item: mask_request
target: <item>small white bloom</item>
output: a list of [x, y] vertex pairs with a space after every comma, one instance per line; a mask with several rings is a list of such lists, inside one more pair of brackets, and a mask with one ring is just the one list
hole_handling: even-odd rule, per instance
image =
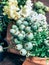
[[47, 29], [47, 25], [43, 25], [43, 28]]
[[18, 36], [16, 35], [20, 34], [20, 31], [18, 31], [13, 35]]
[[45, 22], [46, 20], [46, 16], [42, 14], [39, 14], [38, 17], [38, 19]]
[[20, 42], [16, 37], [14, 40], [15, 45], [16, 44], [20, 44]]
[[27, 57], [31, 56], [30, 55], [29, 51], [26, 56]]
[[26, 5], [32, 7], [33, 5], [32, 1], [31, 0], [27, 0]]
[[25, 29], [26, 32], [31, 32], [31, 27], [27, 26]]
[[12, 29], [16, 29], [18, 27], [16, 25], [12, 25]]
[[17, 23], [16, 24], [19, 26], [23, 23], [21, 22], [23, 21], [19, 20], [15, 22]]
[[48, 40], [43, 41], [46, 43], [48, 43]]
[[25, 36], [25, 32], [23, 31], [20, 32], [23, 34], [24, 38]]
[[16, 1], [17, 3], [17, 0], [7, 0], [10, 2], [15, 2]]
[[25, 49], [27, 50], [31, 50], [33, 47], [32, 43], [30, 42], [26, 43], [25, 44]]
[[37, 12], [33, 11], [32, 11], [30, 15], [31, 17], [35, 17], [33, 16], [37, 17], [38, 16]]
[[26, 25], [21, 24], [19, 27], [20, 30], [24, 30], [25, 26]]
[[49, 50], [47, 50], [48, 51], [49, 53]]
[[10, 29], [10, 33], [13, 34], [15, 34], [16, 31], [14, 29]]
[[22, 56], [26, 56], [27, 52], [25, 49], [22, 49], [21, 48], [20, 53]]
[[31, 20], [33, 21], [37, 21], [37, 17], [36, 16], [32, 16]]
[[40, 32], [43, 31], [42, 27], [39, 27], [38, 31]]
[[0, 46], [0, 52], [3, 52], [3, 48], [4, 47]]
[[10, 17], [13, 18], [15, 17], [14, 11], [10, 9]]
[[25, 17], [29, 16], [31, 14], [32, 10], [32, 5], [31, 0], [27, 0], [26, 5], [23, 7], [22, 8], [20, 12], [20, 14], [24, 16]]
[[16, 6], [15, 5], [11, 5], [13, 6], [10, 6], [10, 10], [16, 10]]
[[24, 35], [22, 33], [18, 34], [18, 36], [19, 40], [23, 40], [24, 39]]
[[15, 49], [20, 50], [24, 47], [23, 46], [22, 44], [17, 44], [15, 48]]
[[33, 33], [29, 33], [29, 35], [28, 33], [26, 37], [27, 39], [27, 40], [31, 41], [34, 37]]

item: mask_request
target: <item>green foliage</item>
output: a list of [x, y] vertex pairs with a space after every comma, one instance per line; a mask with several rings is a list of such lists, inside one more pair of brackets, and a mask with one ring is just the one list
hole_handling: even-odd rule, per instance
[[38, 1], [34, 3], [33, 8], [37, 13], [40, 13], [45, 15], [45, 13], [49, 11], [49, 7], [44, 5], [42, 2]]
[[18, 5], [20, 8], [22, 8], [20, 7], [25, 5], [27, 0], [16, 0], [18, 1]]
[[[0, 4], [0, 39], [4, 36], [6, 35], [6, 32], [5, 31], [7, 30], [8, 20], [7, 16], [5, 16], [3, 15], [3, 7], [4, 5], [3, 4]], [[4, 33], [5, 33], [5, 34]], [[4, 35], [3, 34], [4, 34]]]
[[5, 2], [9, 0], [7, 0], [2, 0], [2, 2]]
[[[33, 21], [30, 15], [29, 17], [27, 17], [22, 20], [21, 20], [21, 18], [19, 20], [16, 21], [16, 24], [12, 26], [12, 29], [10, 30], [10, 32], [12, 34], [12, 37], [13, 37], [12, 39], [13, 39], [13, 41], [17, 45], [17, 44], [22, 44], [25, 49], [28, 50], [29, 49], [30, 56], [38, 56], [38, 57], [45, 57], [46, 56], [46, 57], [49, 57], [49, 52], [48, 49], [49, 49], [49, 46], [47, 44], [49, 44], [49, 42], [47, 42], [47, 39], [49, 37], [49, 35], [46, 33], [49, 32], [47, 27], [46, 28], [43, 27], [43, 24], [42, 25], [40, 24], [40, 26], [38, 26], [38, 28], [34, 29], [34, 27], [32, 28], [32, 25], [37, 26], [37, 24], [34, 24], [38, 22]], [[40, 27], [43, 27], [42, 29], [42, 31], [38, 31], [38, 30]], [[22, 24], [24, 26], [24, 28], [23, 27], [21, 27]], [[17, 43], [17, 39], [20, 43]], [[42, 21], [40, 23], [42, 22], [45, 23], [45, 22]], [[24, 24], [24, 22], [28, 22]], [[24, 29], [20, 29], [20, 27]], [[24, 47], [24, 46], [28, 46], [28, 47]], [[24, 32], [22, 33], [22, 31]], [[16, 35], [15, 32], [16, 32]], [[38, 23], [39, 24], [39, 22]], [[31, 23], [31, 25], [30, 24]], [[19, 25], [19, 24], [21, 24]], [[26, 24], [28, 24], [26, 25]], [[13, 27], [13, 26], [15, 26]], [[16, 29], [15, 28], [16, 27]], [[16, 31], [18, 31], [16, 32]], [[20, 39], [22, 39], [20, 40]], [[45, 41], [46, 40], [46, 42]], [[45, 43], [47, 43], [45, 44]], [[33, 45], [33, 47], [32, 46]], [[17, 28], [18, 28], [18, 29]], [[27, 28], [27, 29], [26, 28]], [[17, 29], [17, 30], [16, 30]], [[26, 30], [25, 29], [26, 29]], [[31, 30], [31, 31], [30, 31]], [[18, 32], [18, 33], [17, 33]], [[15, 39], [16, 39], [16, 40]], [[29, 44], [30, 43], [30, 44]], [[30, 48], [31, 47], [31, 48]], [[31, 50], [30, 50], [31, 49]]]

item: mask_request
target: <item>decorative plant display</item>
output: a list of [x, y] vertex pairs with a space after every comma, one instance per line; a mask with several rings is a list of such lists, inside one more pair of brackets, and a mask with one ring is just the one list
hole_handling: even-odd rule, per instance
[[[1, 27], [0, 27], [0, 32], [2, 32], [3, 29], [5, 26], [8, 26], [9, 28], [7, 28], [7, 33], [9, 32], [9, 34], [8, 33], [6, 38], [7, 42], [11, 43], [11, 45], [8, 46], [8, 47], [6, 47], [4, 49], [7, 49], [8, 48], [11, 49], [12, 48], [13, 49], [14, 48], [13, 52], [16, 52], [17, 51], [19, 52], [20, 55], [28, 57], [28, 60], [29, 60], [28, 62], [28, 64], [25, 64], [25, 65], [30, 65], [29, 63], [31, 63], [32, 62], [32, 64], [31, 65], [33, 65], [33, 63], [36, 63], [34, 65], [44, 65], [44, 64], [46, 60], [45, 60], [45, 58], [48, 58], [49, 57], [49, 25], [47, 24], [46, 16], [45, 16], [46, 12], [49, 12], [49, 7], [46, 6], [46, 5], [43, 4], [42, 2], [39, 1], [34, 3], [34, 2], [32, 3], [32, 1], [31, 0], [2, 0], [1, 4], [3, 4], [2, 11], [3, 12], [3, 19], [2, 19], [3, 22], [0, 22], [1, 24], [0, 25]], [[10, 22], [14, 22], [14, 24], [10, 23]], [[40, 61], [43, 61], [43, 62], [41, 62], [41, 64], [40, 64]], [[5, 26], [2, 24], [5, 23]], [[10, 23], [9, 26], [8, 23]], [[35, 59], [33, 57], [36, 57]], [[11, 38], [10, 36], [12, 36]], [[38, 58], [40, 58], [39, 60]], [[44, 58], [44, 60], [42, 60]], [[31, 60], [31, 62], [29, 62]], [[33, 60], [34, 62], [32, 62]], [[30, 59], [31, 56], [31, 59]], [[37, 57], [39, 57], [37, 58]], [[37, 61], [36, 60], [37, 59]], [[7, 39], [8, 39], [8, 40]], [[41, 58], [40, 58], [41, 57]], [[42, 59], [41, 59], [42, 58]], [[39, 61], [39, 62], [38, 62]], [[43, 64], [42, 64], [43, 63]]]
[[45, 13], [49, 11], [49, 7], [43, 4], [42, 2], [38, 1], [39, 2], [35, 2], [33, 6], [33, 9], [38, 13], [44, 14], [45, 16]]
[[48, 25], [46, 20], [46, 16], [42, 14], [39, 14], [34, 11], [32, 11], [32, 13], [28, 16], [24, 18], [22, 17], [17, 20], [14, 26], [13, 24], [12, 27], [10, 30], [11, 36], [12, 34], [12, 39], [11, 40], [14, 45], [15, 43], [15, 49], [20, 51], [20, 54], [23, 56], [27, 56], [27, 57], [31, 56], [44, 57], [49, 57], [49, 32]]
[[[3, 20], [2, 20], [3, 22], [2, 22], [2, 25], [4, 29], [3, 31], [7, 29], [8, 23], [9, 23], [14, 20], [14, 22], [20, 18], [22, 17], [26, 17], [29, 16], [31, 14], [32, 10], [35, 10], [37, 12], [42, 14], [45, 14], [45, 12], [49, 11], [49, 7], [45, 6], [42, 2], [39, 1], [35, 3], [32, 3], [31, 0], [24, 0], [23, 2], [22, 0], [2, 0], [0, 3], [4, 6], [0, 8], [2, 8], [1, 10], [2, 10]], [[43, 10], [43, 11], [42, 11]], [[3, 26], [4, 25], [4, 26]]]

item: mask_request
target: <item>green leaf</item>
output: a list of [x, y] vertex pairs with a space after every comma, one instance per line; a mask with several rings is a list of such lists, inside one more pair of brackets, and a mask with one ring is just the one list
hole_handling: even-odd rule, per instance
[[27, 0], [16, 0], [18, 1], [18, 5], [20, 8], [22, 8], [20, 7], [25, 5]]

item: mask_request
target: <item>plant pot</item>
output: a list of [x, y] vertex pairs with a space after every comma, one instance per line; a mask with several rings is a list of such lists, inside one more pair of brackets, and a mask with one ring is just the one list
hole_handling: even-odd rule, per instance
[[[16, 24], [12, 22], [9, 24], [8, 23], [7, 31], [7, 35], [5, 39], [10, 47], [10, 45], [13, 46], [11, 39], [11, 37], [10, 30], [13, 24]], [[8, 48], [7, 51], [11, 53], [18, 54], [19, 54], [19, 51], [16, 50], [12, 48]]]
[[26, 59], [22, 65], [49, 65], [49, 59], [45, 58], [34, 57], [30, 57]]

